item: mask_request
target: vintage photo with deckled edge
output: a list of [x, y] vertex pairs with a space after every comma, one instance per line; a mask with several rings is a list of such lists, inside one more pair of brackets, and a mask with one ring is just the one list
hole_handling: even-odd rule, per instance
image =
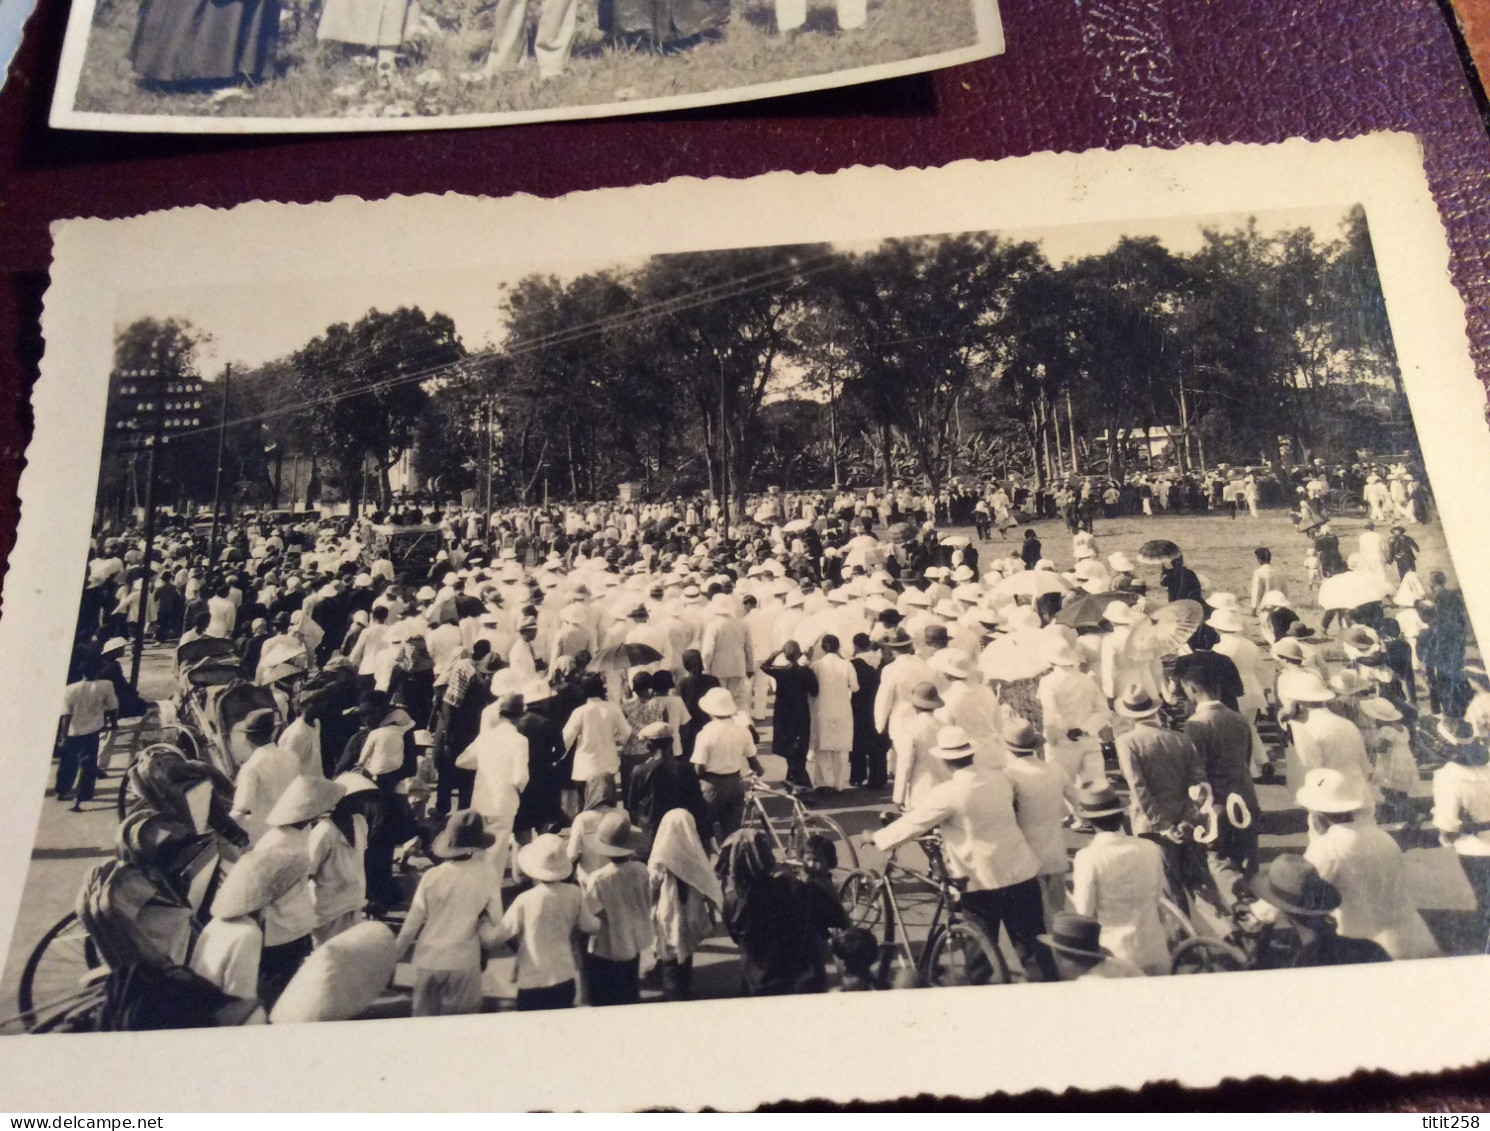
[[[213, 322], [212, 288], [273, 304], [272, 289], [356, 290], [357, 283], [323, 276], [324, 253], [373, 213], [414, 233], [409, 246], [366, 266], [407, 293], [442, 294], [429, 278], [431, 256], [447, 273], [519, 280], [544, 272], [570, 280], [610, 267], [669, 261], [692, 251], [712, 263], [741, 253], [712, 249], [825, 247], [871, 257], [889, 247], [901, 258], [929, 257], [963, 239], [938, 233], [994, 232], [1007, 242], [973, 248], [984, 259], [1039, 238], [1049, 259], [1069, 265], [1104, 258], [1128, 236], [1155, 257], [1198, 254], [1164, 233], [1202, 225], [1232, 239], [1219, 242], [1235, 251], [1248, 231], [1264, 243], [1290, 235], [1298, 252], [1301, 217], [1320, 229], [1358, 213], [1367, 221], [1394, 348], [1432, 494], [1454, 562], [1413, 503], [1395, 459], [1382, 468], [1403, 494], [1390, 513], [1423, 539], [1424, 569], [1447, 568], [1446, 587], [1461, 586], [1472, 618], [1484, 624], [1486, 568], [1475, 553], [1474, 483], [1485, 462], [1483, 398], [1464, 347], [1462, 306], [1447, 279], [1444, 243], [1412, 139], [1391, 136], [1335, 144], [1194, 148], [1175, 153], [1095, 153], [901, 173], [859, 169], [829, 177], [772, 176], [749, 182], [686, 183], [542, 202], [418, 198], [297, 208], [256, 203], [225, 213], [191, 210], [111, 223], [71, 222], [59, 226], [57, 271], [44, 322], [49, 349], [36, 395], [38, 431], [29, 456], [20, 544], [12, 562], [0, 651], [6, 673], [65, 669], [76, 620], [76, 593], [56, 563], [88, 557], [92, 500], [117, 484], [96, 483], [98, 464], [76, 458], [78, 421], [86, 420], [94, 438], [121, 419], [117, 345], [143, 317], [168, 318], [187, 310], [217, 329], [225, 358], [247, 357], [256, 327], [240, 314]], [[1038, 1087], [1132, 1085], [1164, 1076], [1201, 1084], [1234, 1074], [1329, 1076], [1365, 1066], [1417, 1070], [1463, 1063], [1484, 1053], [1474, 1028], [1442, 1024], [1434, 995], [1468, 992], [1483, 974], [1483, 957], [1323, 970], [1236, 973], [1154, 983], [1142, 978], [1076, 985], [1006, 985], [681, 1004], [550, 1014], [539, 1029], [515, 1017], [370, 1022], [316, 1029], [337, 1038], [312, 1037], [306, 1025], [277, 1029], [269, 1047], [265, 1030], [247, 1027], [230, 1034], [136, 1034], [104, 1038], [127, 1050], [105, 1074], [115, 1084], [126, 1077], [126, 1061], [185, 1047], [183, 1038], [262, 1052], [312, 1041], [324, 1057], [395, 1078], [400, 1096], [423, 1096], [467, 1060], [457, 1051], [439, 1068], [391, 1049], [368, 1062], [365, 1037], [340, 1053], [342, 1034], [408, 1026], [411, 1034], [471, 1033], [470, 1025], [519, 1025], [534, 1061], [582, 1033], [618, 1041], [594, 1073], [506, 1072], [467, 1097], [473, 1106], [632, 1106], [660, 1102], [738, 1106], [781, 1097], [880, 1098], [915, 1091], [971, 1093]], [[1143, 537], [1144, 522], [1172, 522], [1191, 533], [1186, 560], [1199, 568], [1239, 524], [1267, 520], [1277, 500], [1256, 518], [1245, 478], [1221, 479], [1215, 500], [1172, 501], [1174, 482], [1131, 519], [1098, 509], [1093, 526], [1105, 552]], [[1199, 1020], [1124, 1039], [1120, 1050], [1078, 1021], [1096, 1011], [1142, 1010], [1149, 993], [1183, 994], [1187, 1016], [1199, 1019], [1221, 1010], [1260, 1035], [1282, 999], [1318, 1012], [1307, 1041], [1218, 1046], [1212, 1027]], [[10, 762], [0, 893], [7, 922], [19, 906], [40, 798], [54, 771], [43, 760], [14, 757]], [[835, 1034], [866, 1026], [904, 1034], [918, 1053], [903, 1065], [867, 1073], [824, 1054]], [[498, 216], [533, 234], [497, 261], [435, 233]], [[14, 750], [52, 748], [61, 700], [58, 693], [33, 695], [19, 705]], [[1330, 510], [1342, 532], [1361, 533], [1378, 506], [1327, 481], [1319, 490], [1302, 483], [1305, 504]], [[1401, 1018], [1390, 1039], [1346, 1022], [1352, 1011], [1341, 1007], [1366, 989]], [[658, 1016], [655, 1038], [677, 1070], [660, 1074], [628, 1057], [622, 1035]], [[1283, 906], [1293, 907], [1324, 891], [1316, 868], [1263, 876]], [[1285, 518], [1278, 558], [1328, 554], [1318, 537], [1302, 539]], [[277, 1098], [309, 1097], [347, 1080], [289, 1074]], [[1338, 798], [1353, 784], [1341, 778], [1310, 782], [1318, 813], [1339, 814]], [[617, 208], [641, 205], [659, 220], [619, 234], [605, 223]], [[1053, 514], [1038, 514], [1051, 557], [1077, 577]], [[706, 1067], [723, 1046], [752, 1066], [724, 1081]], [[1200, 462], [1202, 441], [1224, 445], [1226, 437], [1197, 430], [1167, 441]], [[1217, 630], [1229, 632], [1221, 588], [1207, 577], [1202, 588]], [[769, 1055], [729, 1034], [765, 1026], [778, 1035]], [[37, 1064], [27, 1046], [87, 1038], [7, 1041], [16, 1065]], [[771, 214], [747, 233], [707, 216], [762, 213]], [[1117, 715], [1144, 716], [1144, 707], [1127, 687], [1116, 697]], [[65, 808], [46, 798], [42, 827], [66, 828]], [[771, 498], [742, 487], [767, 530]], [[852, 188], [853, 214], [829, 213], [829, 203]], [[19, 1070], [7, 1088], [44, 1088], [43, 1080]], [[1448, 718], [1457, 712], [1425, 694], [1422, 712]], [[1090, 818], [1102, 820], [1100, 798], [1076, 797]], [[1128, 452], [1136, 462], [1156, 446], [1147, 433]], [[1077, 952], [1094, 949], [1048, 931], [1047, 940]], [[1306, 596], [1292, 602], [1317, 622], [1321, 610]], [[292, 470], [290, 491], [308, 495], [307, 480]], [[588, 239], [596, 230], [609, 232], [603, 255]], [[105, 405], [106, 374], [115, 373], [114, 404]], [[833, 800], [811, 804], [849, 822]], [[1446, 721], [1441, 742], [1453, 746], [1460, 733]], [[68, 849], [56, 845], [37, 860], [66, 858]], [[1302, 836], [1277, 858], [1298, 860]], [[981, 536], [975, 544], [991, 557], [1002, 551]], [[883, 287], [892, 265], [881, 261], [874, 276]], [[801, 490], [790, 490], [775, 505], [800, 503]], [[1122, 787], [1131, 770], [1117, 766], [1110, 778]], [[1146, 540], [1134, 556], [1162, 556]], [[40, 506], [50, 520], [45, 527], [29, 520]], [[617, 846], [630, 835], [618, 827], [608, 832]], [[956, 504], [950, 497], [930, 504], [933, 511]], [[201, 397], [196, 382], [178, 396]], [[1070, 405], [1060, 423], [1076, 428]], [[965, 448], [952, 459], [982, 458]], [[1307, 595], [1301, 573], [1289, 581]], [[1355, 461], [1375, 466], [1377, 451]], [[740, 465], [726, 455], [723, 475]], [[377, 485], [363, 484], [371, 506]], [[1011, 750], [1018, 735], [999, 734]]]
[[249, 133], [366, 131], [470, 127], [658, 112], [788, 95], [915, 74], [1000, 55], [1005, 41], [996, 0], [586, 0], [502, 0], [492, 11], [468, 0], [449, 0], [437, 6], [406, 0], [240, 0], [200, 12], [175, 0], [87, 0], [71, 10], [50, 117], [56, 128], [153, 132]]

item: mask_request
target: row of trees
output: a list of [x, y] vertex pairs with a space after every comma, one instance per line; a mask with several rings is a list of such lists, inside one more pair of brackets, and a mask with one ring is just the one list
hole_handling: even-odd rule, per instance
[[[1037, 245], [985, 233], [889, 240], [866, 251], [812, 245], [672, 255], [570, 278], [531, 276], [504, 292], [505, 337], [494, 349], [468, 353], [449, 317], [406, 308], [334, 326], [288, 357], [232, 378], [226, 451], [236, 479], [275, 489], [274, 452], [314, 452], [328, 482], [356, 501], [373, 492], [386, 503], [390, 468], [412, 447], [421, 479], [441, 498], [484, 486], [489, 465], [497, 501], [606, 497], [627, 480], [652, 492], [850, 485], [912, 477], [938, 490], [952, 476], [1018, 473], [1044, 480], [1075, 473], [1122, 473], [1154, 461], [1193, 471], [1205, 465], [1345, 457], [1355, 449], [1402, 450], [1412, 435], [1364, 214], [1356, 208], [1324, 239], [1309, 227], [1267, 236], [1254, 224], [1207, 232], [1198, 252], [1178, 255], [1153, 238], [1124, 238], [1102, 253], [1052, 265]], [[193, 364], [194, 331], [178, 323], [145, 321], [120, 334], [118, 366], [164, 335], [185, 370]], [[202, 501], [205, 450], [216, 451], [215, 429], [179, 442], [176, 491]], [[223, 409], [221, 380], [210, 382], [213, 414]]]

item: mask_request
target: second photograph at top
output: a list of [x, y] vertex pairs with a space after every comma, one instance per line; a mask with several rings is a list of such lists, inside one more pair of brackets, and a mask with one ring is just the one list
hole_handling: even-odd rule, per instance
[[866, 82], [961, 64], [1003, 53], [1004, 40], [996, 0], [494, 0], [90, 0], [73, 5], [50, 118], [54, 127], [152, 132], [322, 132], [463, 127], [619, 115], [757, 99]]

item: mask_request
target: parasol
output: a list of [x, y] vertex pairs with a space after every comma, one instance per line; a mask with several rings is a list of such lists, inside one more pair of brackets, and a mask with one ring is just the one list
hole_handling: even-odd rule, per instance
[[1078, 629], [1099, 627], [1105, 623], [1104, 613], [1108, 605], [1115, 600], [1132, 605], [1137, 598], [1137, 593], [1119, 592], [1084, 592], [1072, 598], [1065, 603], [1055, 618], [1055, 623]]
[[1326, 610], [1344, 610], [1383, 600], [1392, 595], [1392, 587], [1383, 577], [1363, 572], [1349, 571], [1324, 580], [1321, 584], [1318, 596], [1319, 607]]
[[656, 649], [643, 643], [624, 643], [603, 649], [594, 657], [588, 669], [594, 672], [619, 671], [634, 667], [658, 662], [663, 659], [662, 654]]
[[805, 518], [797, 518], [786, 523], [782, 528], [783, 532], [790, 534], [801, 533], [813, 528], [813, 524]]
[[1139, 549], [1137, 555], [1138, 560], [1146, 564], [1167, 566], [1182, 556], [1182, 552], [1176, 544], [1169, 540], [1159, 539], [1145, 542]]
[[1129, 659], [1142, 661], [1159, 659], [1177, 652], [1179, 647], [1189, 640], [1203, 621], [1204, 609], [1200, 603], [1192, 600], [1170, 602], [1151, 615], [1137, 617], [1122, 650], [1124, 656]]
[[992, 590], [989, 596], [990, 602], [995, 605], [1007, 604], [1022, 596], [1036, 599], [1047, 594], [1068, 592], [1073, 588], [1061, 575], [1049, 570], [1023, 570], [999, 582]]
[[978, 671], [987, 679], [1010, 681], [1032, 679], [1044, 673], [1050, 666], [1046, 656], [1047, 645], [1044, 635], [1040, 630], [1025, 630], [1012, 634], [998, 637], [985, 647], [978, 660]]

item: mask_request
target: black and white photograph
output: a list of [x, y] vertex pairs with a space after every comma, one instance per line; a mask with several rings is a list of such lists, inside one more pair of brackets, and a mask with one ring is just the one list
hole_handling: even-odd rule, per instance
[[779, 96], [918, 73], [999, 55], [1004, 45], [996, 0], [496, 0], [237, 0], [203, 5], [192, 0], [89, 0], [74, 6], [52, 111], [53, 126], [87, 129], [211, 133], [364, 131], [490, 125], [649, 112]]
[[[1428, 967], [1486, 953], [1490, 934], [1490, 682], [1472, 624], [1478, 549], [1442, 454], [1454, 440], [1421, 394], [1423, 325], [1404, 325], [1397, 205], [1328, 194], [1182, 192], [1182, 208], [1145, 210], [1142, 181], [1222, 156], [1258, 176], [1411, 152], [1387, 145], [1068, 160], [1071, 180], [1102, 205], [1014, 210], [1008, 223], [916, 227], [975, 213], [944, 204], [983, 170], [880, 175], [884, 193], [928, 202], [804, 239], [732, 244], [646, 226], [602, 249], [584, 239], [622, 192], [551, 202], [412, 201], [145, 217], [189, 248], [214, 232], [224, 253], [152, 254], [110, 279], [63, 282], [89, 315], [48, 314], [48, 375], [97, 386], [63, 442], [70, 484], [95, 483], [59, 514], [46, 615], [56, 667], [37, 663], [30, 695], [51, 726], [11, 755], [27, 764], [29, 854], [0, 987], [7, 1050], [72, 1034], [545, 1013], [545, 1024], [618, 1005], [633, 1032], [786, 998], [805, 1024], [829, 1007], [1037, 1012], [1098, 995], [1172, 984], [1308, 999], [1316, 967]], [[424, 208], [433, 224], [479, 208], [566, 209], [575, 230], [549, 255], [539, 234], [501, 255], [413, 235], [377, 270], [326, 276], [317, 248], [383, 210]], [[747, 186], [811, 212], [844, 175]], [[694, 187], [670, 201], [718, 214], [747, 189]], [[52, 346], [66, 325], [88, 326], [87, 349]]]

